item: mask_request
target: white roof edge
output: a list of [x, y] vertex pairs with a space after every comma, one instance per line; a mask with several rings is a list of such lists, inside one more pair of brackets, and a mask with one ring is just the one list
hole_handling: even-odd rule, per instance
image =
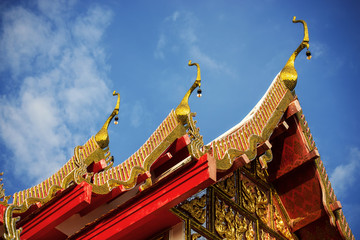
[[246, 116], [241, 122], [237, 124], [233, 127], [224, 133], [219, 136], [215, 139], [209, 142], [207, 145], [209, 145], [211, 142], [216, 141], [225, 137], [236, 131], [238, 129], [249, 120], [251, 119], [251, 118], [254, 114], [259, 108], [264, 101], [269, 92], [272, 88], [276, 81], [279, 76], [280, 73], [278, 73], [267, 90], [266, 92], [260, 100], [255, 106]]

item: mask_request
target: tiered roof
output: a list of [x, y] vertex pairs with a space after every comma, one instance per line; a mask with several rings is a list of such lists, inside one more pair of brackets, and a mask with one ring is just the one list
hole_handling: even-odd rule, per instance
[[[24, 237], [32, 239], [40, 235], [44, 237], [48, 233], [61, 235], [58, 230], [67, 219], [77, 213], [85, 224], [74, 232], [68, 233], [75, 238], [97, 234], [101, 235], [103, 230], [108, 227], [107, 221], [122, 214], [126, 206], [135, 206], [139, 199], [150, 199], [148, 205], [156, 212], [155, 216], [166, 211], [196, 192], [212, 184], [237, 169], [249, 163], [258, 156], [263, 169], [268, 169], [269, 179], [278, 191], [285, 208], [290, 210], [293, 199], [290, 195], [294, 189], [300, 198], [313, 194], [310, 200], [317, 204], [312, 212], [292, 210], [288, 212], [292, 230], [305, 238], [311, 236], [307, 233], [313, 228], [312, 223], [322, 220], [320, 224], [345, 239], [354, 239], [332, 188], [294, 91], [297, 80], [297, 74], [294, 65], [295, 58], [305, 48], [310, 48], [306, 22], [294, 18], [292, 22], [301, 22], [304, 27], [304, 39], [281, 71], [275, 78], [264, 96], [248, 115], [238, 124], [205, 146], [193, 119], [194, 114], [190, 110], [188, 100], [192, 92], [201, 85], [199, 64], [189, 62], [189, 66], [196, 65], [198, 71], [197, 78], [176, 109], [172, 110], [150, 137], [137, 151], [121, 164], [114, 166], [109, 152], [107, 127], [119, 111], [120, 95], [114, 92], [118, 98], [116, 106], [100, 131], [83, 145], [75, 148], [74, 155], [62, 168], [49, 178], [34, 187], [15, 193], [13, 202], [8, 204], [7, 199], [0, 203], [1, 221], [5, 227], [4, 239]], [[282, 152], [275, 149], [270, 142], [284, 145], [291, 141], [299, 142], [298, 159], [284, 157]], [[166, 198], [166, 204], [151, 205], [160, 190], [172, 197]], [[299, 180], [300, 170], [308, 173], [309, 180], [315, 187], [315, 191]], [[181, 182], [191, 181], [188, 175], [203, 182], [194, 185], [190, 182], [186, 186], [181, 186]], [[284, 179], [291, 184], [291, 189], [280, 185]], [[96, 208], [104, 211], [86, 218]], [[37, 220], [44, 225], [38, 227], [39, 231], [33, 229]], [[280, 135], [288, 129], [292, 129], [297, 137], [288, 133]], [[44, 223], [45, 216], [54, 218], [52, 222]], [[62, 198], [69, 201], [68, 205], [60, 203]], [[104, 207], [110, 201], [118, 203]], [[118, 220], [118, 224], [123, 225], [125, 220]], [[15, 216], [21, 217], [17, 225]], [[282, 141], [274, 141], [278, 136]], [[169, 194], [162, 190], [168, 188]], [[135, 214], [134, 210], [126, 214]], [[18, 229], [23, 226], [23, 233]], [[172, 187], [166, 184], [176, 184]], [[67, 214], [56, 215], [62, 212]], [[110, 238], [109, 231], [106, 236]], [[139, 223], [141, 219], [136, 218]]]

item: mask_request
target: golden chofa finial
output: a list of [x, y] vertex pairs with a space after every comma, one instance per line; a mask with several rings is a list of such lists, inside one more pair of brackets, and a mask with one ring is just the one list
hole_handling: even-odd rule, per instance
[[[297, 23], [300, 22], [303, 24], [304, 30], [304, 36], [303, 40], [299, 46], [290, 57], [283, 69], [282, 69], [280, 73], [280, 77], [284, 83], [287, 88], [292, 91], [295, 87], [297, 82], [297, 76], [298, 76], [295, 68], [294, 65], [295, 60], [297, 56], [305, 47], [309, 50], [309, 41], [308, 30], [306, 22], [303, 20], [296, 20], [296, 18], [294, 15], [293, 19], [293, 23]], [[306, 54], [308, 59], [310, 59], [311, 55], [310, 51], [307, 51]]]
[[120, 94], [114, 91], [113, 94], [113, 96], [117, 95], [117, 102], [115, 107], [113, 111], [108, 118], [99, 132], [95, 135], [95, 139], [99, 146], [103, 149], [107, 147], [109, 143], [108, 127], [113, 118], [115, 117], [115, 124], [117, 124], [118, 118], [117, 116], [119, 112], [120, 96]]
[[[0, 186], [0, 205], [6, 206], [8, 205], [7, 203], [11, 196], [5, 196], [5, 189], [3, 188], [4, 184], [2, 183], [1, 182], [4, 179], [0, 178], [0, 183], [1, 183]], [[3, 172], [0, 172], [0, 176], [4, 175], [3, 174]], [[1, 199], [2, 199], [4, 200], [1, 201]]]
[[188, 116], [191, 111], [188, 102], [189, 98], [192, 92], [198, 87], [199, 87], [197, 94], [198, 97], [201, 97], [201, 90], [200, 88], [201, 84], [201, 80], [200, 67], [198, 63], [193, 63], [192, 64], [191, 59], [188, 64], [190, 66], [196, 65], [197, 69], [197, 76], [195, 81], [191, 87], [186, 93], [184, 97], [178, 106], [175, 110], [175, 112], [179, 120], [182, 124], [186, 124], [187, 122]]
[[[5, 195], [5, 189], [3, 188], [3, 184], [0, 184], [0, 199], [4, 197]], [[0, 172], [0, 176], [4, 175], [3, 174], [3, 172]], [[2, 178], [0, 178], [0, 183], [2, 180]]]

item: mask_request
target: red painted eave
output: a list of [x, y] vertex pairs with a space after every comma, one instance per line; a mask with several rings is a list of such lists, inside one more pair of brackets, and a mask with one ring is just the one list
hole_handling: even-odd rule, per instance
[[48, 233], [52, 231], [56, 226], [64, 221], [75, 213], [79, 212], [89, 204], [91, 199], [91, 186], [84, 182], [77, 186], [71, 191], [67, 193], [60, 198], [48, 205], [43, 207], [35, 216], [31, 216], [28, 220], [24, 222], [20, 222], [21, 226], [23, 229], [21, 233], [21, 239], [47, 239]]
[[331, 209], [327, 202], [326, 189], [323, 185], [317, 167], [316, 161], [321, 159], [318, 150], [308, 145], [301, 123], [296, 115], [301, 109], [298, 100], [294, 100], [289, 106], [282, 119], [289, 128], [271, 139], [273, 155], [273, 159], [268, 166], [269, 179], [273, 184], [289, 216], [292, 230], [302, 239], [344, 239], [335, 223], [333, 212], [336, 206]]
[[198, 160], [194, 158], [194, 162], [176, 174], [171, 175], [159, 182], [149, 189], [139, 194], [124, 206], [120, 206], [89, 225], [76, 234], [71, 237], [71, 239], [134, 239], [134, 235], [138, 239], [146, 239], [150, 236], [162, 230], [172, 226], [181, 220], [170, 212], [170, 209], [185, 200], [192, 195], [216, 182], [216, 165], [213, 158], [206, 154]]

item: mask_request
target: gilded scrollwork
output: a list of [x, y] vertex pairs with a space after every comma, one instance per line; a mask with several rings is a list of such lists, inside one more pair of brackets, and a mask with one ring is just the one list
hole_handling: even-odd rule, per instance
[[20, 227], [20, 229], [16, 229], [16, 222], [20, 220], [20, 217], [15, 217], [14, 219], [13, 214], [14, 210], [20, 210], [20, 208], [18, 206], [14, 205], [9, 205], [6, 209], [4, 215], [4, 222], [5, 232], [3, 236], [5, 240], [20, 240], [20, 234], [22, 230]]
[[267, 223], [268, 223], [269, 205], [269, 201], [267, 195], [257, 187], [256, 188], [256, 214], [260, 219], [262, 222]]
[[202, 150], [203, 145], [204, 147], [203, 137], [200, 133], [200, 129], [197, 127], [196, 126], [196, 121], [192, 120], [194, 119], [192, 118], [196, 116], [196, 113], [189, 113], [188, 116], [187, 132], [189, 135], [191, 140], [192, 140], [190, 144], [191, 149], [191, 153], [197, 158], [204, 154]]
[[191, 235], [191, 240], [195, 240], [201, 238], [202, 237], [199, 233], [195, 233]]
[[256, 186], [252, 184], [248, 181], [246, 180], [242, 180], [241, 183], [242, 189], [241, 187], [242, 206], [251, 213], [253, 213], [255, 212], [256, 194]]
[[262, 240], [269, 240], [273, 239], [268, 232], [267, 232], [262, 229], [259, 231], [259, 239]]
[[253, 226], [253, 223], [249, 224], [249, 225], [248, 229], [245, 234], [245, 239], [248, 240], [254, 240], [256, 236], [256, 233]]
[[[11, 196], [5, 196], [5, 189], [3, 188], [4, 184], [2, 182], [0, 185], [0, 199], [3, 199], [2, 201], [0, 200], [0, 205], [6, 206], [9, 204], [7, 203]], [[4, 175], [3, 174], [3, 172], [0, 172], [0, 176]], [[2, 181], [1, 177], [0, 179], [0, 183]]]
[[260, 162], [256, 162], [256, 175], [262, 180], [266, 182], [267, 182], [267, 177], [268, 175], [267, 170], [262, 168], [260, 164]]
[[259, 187], [253, 184], [249, 181], [245, 179], [243, 179], [241, 183], [242, 187], [241, 191], [242, 201], [242, 206], [251, 213], [256, 213], [256, 214], [262, 222], [267, 223], [268, 223], [269, 219], [269, 202], [267, 194], [262, 191]]
[[268, 163], [272, 161], [273, 157], [272, 151], [273, 150], [269, 149], [267, 150], [266, 150], [264, 154], [259, 157], [259, 163], [261, 164], [261, 168], [263, 169], [267, 169], [268, 167]]
[[90, 182], [90, 178], [92, 175], [92, 173], [88, 173], [87, 168], [87, 164], [85, 163], [85, 159], [83, 159], [83, 155], [81, 153], [81, 146], [77, 146], [74, 150], [74, 155], [75, 157], [74, 162], [76, 165], [77, 166], [75, 170], [74, 171], [74, 181], [78, 184], [79, 184], [83, 181], [84, 177], [86, 181], [89, 182]]
[[216, 197], [216, 206], [215, 210], [216, 212], [215, 225], [215, 229], [219, 236], [228, 240], [233, 240], [246, 238], [247, 239], [254, 239], [255, 235], [255, 232], [253, 227], [253, 223], [244, 216], [237, 212], [230, 206]]
[[294, 238], [291, 233], [289, 229], [284, 222], [280, 214], [274, 205], [274, 221], [275, 229], [282, 235], [286, 238], [289, 239], [294, 239]]
[[235, 197], [236, 188], [235, 187], [235, 176], [233, 175], [229, 177], [222, 181], [217, 183], [216, 186], [222, 190], [224, 192], [231, 198]]
[[[281, 239], [294, 239], [290, 229], [283, 218], [277, 204], [272, 202], [271, 186], [266, 187], [266, 182], [258, 182], [262, 185], [257, 185], [255, 176], [245, 171], [239, 170], [226, 178], [220, 181], [214, 187], [210, 187], [202, 197], [193, 197], [176, 207], [178, 214], [184, 219], [191, 219], [190, 224], [192, 228], [201, 228], [196, 231], [192, 231], [190, 236], [201, 239], [205, 238], [214, 239], [218, 238], [230, 240], [241, 239], [247, 240], [254, 239], [268, 240]], [[229, 191], [239, 192], [239, 201], [232, 199], [225, 189], [232, 189]], [[206, 220], [206, 224], [198, 225], [199, 221], [199, 217]], [[201, 230], [205, 232], [207, 237], [200, 234]], [[239, 176], [238, 185], [235, 180]], [[253, 164], [260, 164], [254, 161]], [[209, 201], [204, 201], [206, 197]]]
[[[5, 189], [3, 188], [3, 184], [0, 184], [0, 199], [4, 197], [5, 195]], [[0, 176], [4, 175], [3, 174], [3, 172], [0, 172]], [[0, 183], [2, 181], [1, 177], [0, 179]]]
[[196, 220], [200, 223], [203, 224], [206, 222], [206, 195], [201, 196], [203, 197], [196, 197], [193, 199], [189, 201], [187, 201], [181, 205], [180, 204], [180, 208], [181, 208], [187, 212]]

